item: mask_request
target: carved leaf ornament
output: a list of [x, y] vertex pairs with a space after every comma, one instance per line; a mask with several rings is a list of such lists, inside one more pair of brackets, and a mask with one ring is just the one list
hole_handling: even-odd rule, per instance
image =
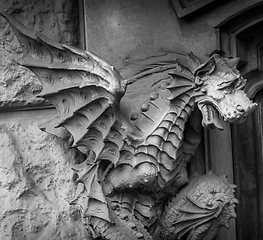
[[[115, 68], [89, 51], [84, 51], [65, 44], [56, 43], [39, 33], [34, 33], [6, 14], [2, 13], [12, 26], [24, 51], [24, 56], [20, 61], [21, 65], [27, 67], [37, 75], [43, 86], [41, 97], [51, 102], [56, 108], [58, 112], [57, 116], [39, 127], [44, 131], [58, 135], [58, 128], [66, 128], [73, 137], [72, 147], [76, 148], [86, 156], [84, 161], [76, 159], [76, 163], [72, 168], [77, 174], [78, 187], [72, 204], [78, 204], [82, 211], [84, 221], [94, 238], [99, 236], [103, 239], [157, 239], [162, 235], [171, 239], [183, 239], [186, 235], [188, 240], [212, 239], [221, 225], [225, 225], [234, 214], [228, 214], [227, 207], [229, 203], [232, 210], [235, 203], [232, 187], [222, 180], [217, 180], [216, 176], [209, 175], [210, 182], [204, 177], [198, 180], [191, 180], [188, 186], [183, 187], [189, 181], [186, 167], [199, 142], [196, 132], [186, 123], [196, 104], [203, 114], [203, 126], [222, 129], [219, 117], [220, 114], [226, 122], [242, 121], [257, 106], [248, 99], [243, 90], [245, 81], [236, 69], [237, 59], [228, 59], [215, 55], [203, 61], [192, 54], [188, 56], [182, 55], [178, 61], [171, 52], [137, 61], [135, 67], [130, 70], [132, 77], [124, 80]], [[171, 194], [168, 205], [163, 201]], [[221, 185], [226, 186], [215, 191]], [[162, 211], [166, 204], [166, 211]], [[214, 190], [208, 189], [212, 186]]]

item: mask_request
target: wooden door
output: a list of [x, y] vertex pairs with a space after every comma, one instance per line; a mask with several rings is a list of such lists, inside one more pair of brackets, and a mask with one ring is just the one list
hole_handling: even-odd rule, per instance
[[236, 193], [239, 203], [236, 210], [238, 215], [237, 220], [237, 240], [259, 240], [263, 239], [263, 91], [261, 90], [254, 99], [259, 105], [257, 109], [253, 114], [249, 116], [247, 121], [240, 125], [236, 125], [232, 127], [232, 137], [234, 164], [235, 183], [237, 184], [237, 189]]
[[[240, 57], [239, 69], [241, 74], [247, 81], [246, 91], [249, 97], [259, 105], [255, 112], [249, 116], [247, 121], [240, 125], [232, 125], [229, 137], [231, 140], [231, 150], [233, 158], [233, 177], [234, 182], [237, 186], [236, 193], [239, 203], [236, 208], [237, 212], [236, 227], [236, 240], [263, 240], [263, 123], [263, 56], [263, 20], [262, 18], [263, 4], [262, 2], [252, 7], [248, 8], [238, 14], [234, 17], [227, 20], [218, 26], [218, 36], [219, 50], [229, 56]], [[218, 143], [217, 139], [214, 139], [215, 143]]]

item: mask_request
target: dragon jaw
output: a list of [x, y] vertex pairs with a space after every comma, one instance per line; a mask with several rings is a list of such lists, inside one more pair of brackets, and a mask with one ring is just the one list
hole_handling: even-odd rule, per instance
[[[243, 123], [246, 119], [249, 114], [254, 111], [257, 106], [257, 104], [250, 101], [243, 91], [235, 94], [231, 96], [226, 95], [222, 101], [218, 102], [211, 98], [205, 98], [198, 102], [198, 107], [203, 115], [202, 124], [205, 127], [213, 129], [216, 128], [223, 131], [223, 127], [219, 115], [223, 118], [224, 121], [232, 123]], [[232, 100], [236, 98], [241, 100], [237, 102]]]

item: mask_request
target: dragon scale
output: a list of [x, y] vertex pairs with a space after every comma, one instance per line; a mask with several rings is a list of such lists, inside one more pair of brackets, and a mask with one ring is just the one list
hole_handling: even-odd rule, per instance
[[[126, 182], [120, 178], [120, 172], [117, 167], [115, 171], [113, 170], [109, 177], [114, 184], [116, 188], [120, 189], [125, 187], [129, 188], [133, 187], [133, 182], [137, 184], [141, 181], [141, 184], [150, 184], [154, 181], [156, 176], [158, 175], [157, 181], [155, 185], [157, 184], [159, 190], [164, 188], [174, 179], [176, 175], [180, 173], [181, 168], [186, 166], [186, 163], [182, 160], [184, 151], [182, 148], [184, 137], [183, 131], [184, 133], [185, 124], [194, 106], [194, 97], [193, 84], [189, 80], [189, 86], [191, 83], [191, 87], [187, 86], [183, 89], [180, 85], [180, 92], [176, 93], [176, 86], [169, 86], [165, 89], [161, 90], [154, 95], [161, 95], [162, 90], [168, 92], [172, 99], [167, 102], [167, 110], [157, 127], [148, 135], [144, 141], [136, 145], [126, 143], [120, 151], [120, 158], [117, 164], [122, 171], [125, 179], [127, 176], [125, 171], [129, 171], [134, 173], [133, 179]], [[144, 113], [139, 120], [142, 122], [147, 121], [155, 123], [151, 118]], [[140, 168], [144, 168], [145, 163], [149, 169], [151, 165], [152, 174], [145, 175], [144, 171], [140, 171]], [[155, 115], [157, 110], [162, 111], [158, 107], [156, 99], [152, 100], [155, 107]], [[118, 179], [114, 180], [114, 176], [118, 176]], [[118, 187], [116, 181], [120, 182]], [[147, 122], [148, 127], [150, 123]]]

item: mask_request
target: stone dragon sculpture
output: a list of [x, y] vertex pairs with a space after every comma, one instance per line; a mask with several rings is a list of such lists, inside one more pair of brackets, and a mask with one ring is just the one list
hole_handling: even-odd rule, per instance
[[234, 185], [229, 184], [224, 176], [218, 177], [210, 173], [203, 176], [194, 175], [188, 181], [187, 165], [199, 142], [194, 131], [186, 121], [196, 105], [201, 110], [203, 119], [201, 124], [205, 127], [222, 129], [220, 114], [228, 122], [242, 122], [247, 115], [255, 109], [256, 104], [251, 102], [243, 91], [246, 82], [240, 75], [236, 67], [239, 59], [233, 58], [223, 58], [218, 55], [214, 55], [207, 59], [200, 59], [192, 54], [182, 55], [176, 59], [173, 52], [137, 61], [132, 68], [132, 77], [124, 79], [114, 67], [89, 51], [84, 51], [65, 44], [57, 43], [38, 33], [34, 33], [6, 14], [2, 13], [12, 26], [25, 53], [20, 63], [36, 74], [43, 86], [41, 97], [53, 103], [58, 112], [58, 116], [39, 127], [43, 130], [59, 136], [58, 129], [63, 127], [69, 131], [73, 139], [70, 147], [78, 149], [82, 157], [76, 159], [76, 164], [72, 167], [77, 177], [78, 188], [72, 204], [77, 204], [81, 209], [84, 222], [94, 238], [114, 240], [121, 239], [164, 239], [209, 240], [213, 238], [221, 226], [227, 227], [230, 219], [235, 216], [234, 208], [237, 201], [234, 195]]

